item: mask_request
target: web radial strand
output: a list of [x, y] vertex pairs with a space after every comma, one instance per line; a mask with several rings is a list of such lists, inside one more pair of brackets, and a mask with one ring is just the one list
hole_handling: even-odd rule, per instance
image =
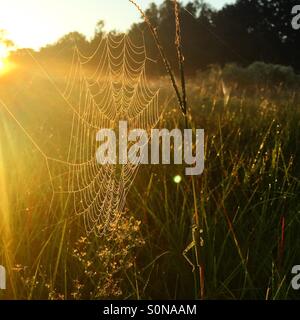
[[159, 92], [150, 88], [146, 76], [146, 66], [147, 56], [144, 44], [136, 44], [126, 35], [115, 36], [111, 34], [99, 39], [99, 43], [90, 55], [83, 54], [75, 47], [70, 71], [66, 79], [67, 83], [63, 95], [72, 108], [72, 121], [67, 161], [60, 161], [67, 168], [67, 172], [64, 176], [68, 182], [63, 187], [55, 192], [67, 194], [77, 215], [82, 216], [87, 233], [94, 233], [99, 236], [103, 235], [107, 232], [109, 223], [118, 221], [120, 212], [124, 209], [127, 195], [138, 171], [139, 165], [135, 164], [117, 165], [108, 164], [104, 165], [98, 164], [96, 158], [96, 134], [101, 129], [114, 129], [117, 137], [119, 121], [128, 121], [128, 130], [137, 129], [145, 129], [150, 135], [150, 130], [155, 127], [160, 118], [159, 105]]

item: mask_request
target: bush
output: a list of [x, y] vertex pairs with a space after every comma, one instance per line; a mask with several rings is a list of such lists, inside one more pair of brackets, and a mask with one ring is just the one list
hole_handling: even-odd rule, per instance
[[277, 85], [290, 86], [299, 85], [300, 81], [300, 77], [296, 75], [292, 67], [273, 64], [267, 64], [263, 62], [254, 62], [254, 63], [245, 68], [239, 66], [235, 64], [227, 64], [222, 71], [222, 75], [223, 79], [227, 82], [232, 82], [237, 83], [241, 85]]

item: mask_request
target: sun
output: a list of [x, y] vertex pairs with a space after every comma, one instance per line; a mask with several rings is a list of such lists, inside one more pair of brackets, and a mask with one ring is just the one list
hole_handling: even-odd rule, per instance
[[4, 73], [6, 70], [8, 66], [8, 61], [7, 61], [9, 53], [8, 47], [3, 44], [0, 43], [0, 74]]

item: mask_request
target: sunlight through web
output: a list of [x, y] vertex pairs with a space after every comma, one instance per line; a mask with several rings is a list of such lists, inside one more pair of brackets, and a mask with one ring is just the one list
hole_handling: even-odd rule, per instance
[[100, 128], [109, 128], [117, 131], [120, 119], [128, 122], [128, 129], [140, 128], [149, 131], [155, 126], [159, 119], [158, 96], [158, 91], [149, 88], [146, 79], [145, 65], [147, 58], [144, 44], [140, 46], [135, 45], [127, 35], [115, 36], [109, 35], [101, 41], [95, 52], [90, 56], [83, 56], [76, 46], [74, 53], [72, 66], [64, 94], [65, 99], [74, 107], [73, 114], [72, 128], [67, 162], [68, 168], [67, 189], [59, 192], [66, 192], [72, 197], [75, 213], [83, 216], [87, 233], [94, 232], [98, 235], [105, 233], [106, 226], [117, 219], [119, 214], [124, 208], [127, 193], [134, 179], [138, 166], [130, 164], [122, 165], [102, 165], [97, 164], [95, 152], [96, 148], [95, 137]]
[[50, 180], [53, 194], [50, 206], [52, 207], [54, 196], [66, 195], [66, 205], [71, 206], [76, 215], [83, 217], [87, 233], [94, 233], [98, 236], [104, 235], [111, 223], [117, 222], [120, 214], [124, 210], [126, 197], [138, 170], [139, 165], [130, 163], [123, 165], [101, 165], [97, 163], [96, 154], [97, 147], [96, 134], [101, 129], [112, 129], [118, 131], [119, 121], [128, 121], [128, 130], [137, 129], [145, 129], [149, 135], [152, 128], [156, 126], [160, 118], [159, 101], [159, 90], [151, 88], [147, 83], [146, 74], [146, 63], [148, 59], [144, 43], [140, 45], [135, 44], [127, 34], [117, 35], [110, 34], [101, 39], [97, 48], [91, 55], [86, 56], [75, 46], [72, 62], [65, 89], [61, 90], [57, 84], [32, 54], [28, 52], [42, 70], [71, 111], [72, 118], [67, 157], [65, 160], [59, 159], [45, 153], [43, 149], [22, 125], [2, 100], [1, 103], [23, 132], [45, 159]]

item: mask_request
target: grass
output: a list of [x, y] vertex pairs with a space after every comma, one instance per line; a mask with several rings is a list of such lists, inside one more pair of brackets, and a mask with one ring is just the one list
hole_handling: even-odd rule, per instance
[[[43, 157], [1, 106], [0, 111], [0, 192], [0, 264], [6, 266], [8, 274], [8, 290], [0, 293], [0, 299], [97, 299], [110, 298], [133, 299], [188, 299], [199, 298], [199, 283], [191, 267], [183, 257], [183, 251], [191, 241], [191, 221], [196, 208], [203, 220], [204, 246], [201, 251], [201, 258], [205, 267], [205, 299], [280, 299], [297, 298], [297, 293], [290, 288], [292, 266], [300, 262], [300, 254], [298, 230], [300, 217], [299, 146], [299, 95], [292, 90], [266, 86], [241, 88], [232, 87], [225, 96], [218, 78], [207, 77], [188, 81], [187, 90], [191, 112], [190, 122], [193, 128], [204, 128], [206, 132], [206, 159], [204, 175], [195, 178], [193, 191], [190, 177], [184, 176], [184, 166], [142, 166], [128, 197], [127, 206], [119, 225], [109, 226], [115, 232], [112, 237], [100, 239], [85, 234], [83, 222], [71, 211], [65, 197], [55, 197], [50, 212], [51, 186]], [[32, 135], [43, 150], [57, 157], [63, 157], [69, 125], [64, 115], [65, 111], [50, 84], [36, 70], [30, 74], [23, 72], [1, 78], [0, 96], [27, 131]], [[184, 120], [174, 98], [169, 105], [159, 126], [169, 128], [184, 127]], [[177, 185], [172, 178], [180, 174], [183, 180]], [[160, 79], [158, 85], [168, 87], [168, 80]], [[189, 257], [195, 262], [192, 250]]]

